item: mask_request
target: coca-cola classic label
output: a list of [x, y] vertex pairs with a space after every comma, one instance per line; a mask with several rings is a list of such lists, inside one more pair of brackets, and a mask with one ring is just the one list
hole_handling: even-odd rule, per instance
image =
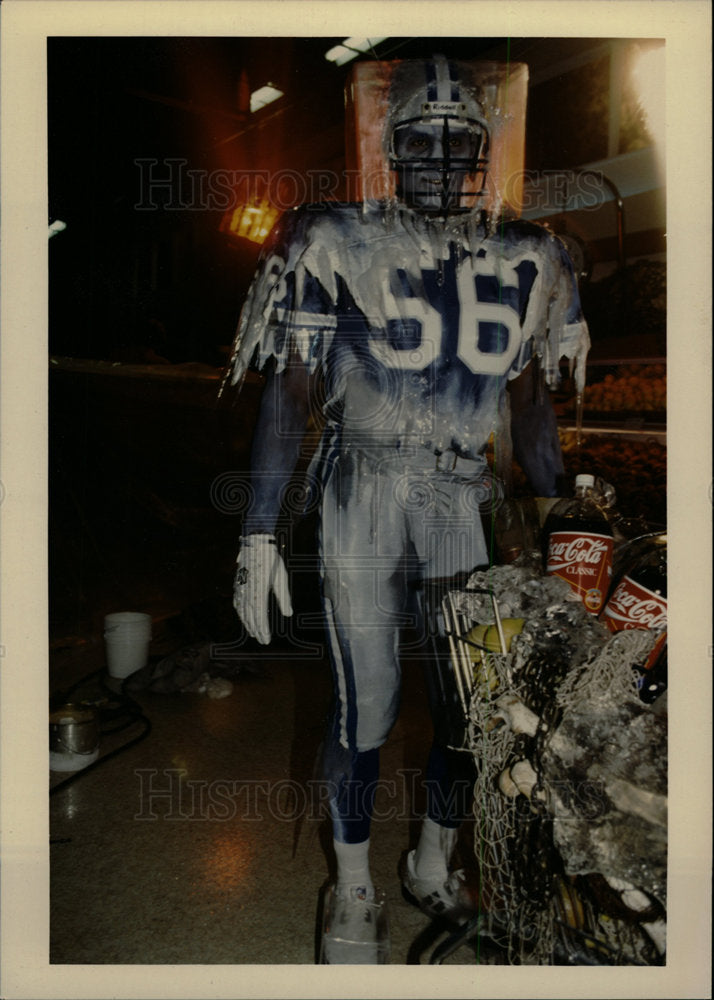
[[588, 611], [597, 614], [602, 610], [609, 584], [612, 568], [613, 538], [607, 535], [589, 532], [564, 530], [551, 533], [549, 541], [546, 572], [566, 580], [574, 592], [579, 595]]
[[604, 613], [607, 625], [613, 632], [625, 629], [642, 628], [656, 629], [667, 628], [667, 603], [665, 598], [652, 592], [638, 583], [629, 576], [625, 576], [616, 588], [609, 600]]
[[639, 584], [629, 576], [625, 576], [614, 590], [604, 610], [603, 617], [609, 629], [613, 632], [638, 628], [661, 630], [661, 634], [657, 638], [653, 647], [642, 666], [645, 671], [651, 669], [657, 661], [666, 641], [667, 615], [667, 599], [653, 592]]

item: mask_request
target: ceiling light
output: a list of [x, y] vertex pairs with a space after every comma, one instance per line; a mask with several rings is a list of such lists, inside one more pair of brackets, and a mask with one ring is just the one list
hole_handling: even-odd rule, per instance
[[235, 209], [229, 210], [221, 221], [220, 230], [245, 239], [258, 244], [262, 244], [269, 234], [279, 214], [279, 210], [265, 199], [258, 203], [238, 205]]
[[283, 96], [283, 92], [278, 89], [271, 84], [267, 84], [259, 88], [250, 95], [250, 110], [252, 114], [261, 108]]
[[632, 77], [650, 134], [655, 141], [660, 141], [665, 131], [664, 113], [665, 105], [665, 50], [663, 46], [638, 52], [636, 61], [632, 70]]
[[48, 238], [51, 238], [58, 233], [64, 231], [67, 227], [65, 222], [59, 219], [52, 222], [49, 226]]
[[361, 54], [369, 52], [378, 44], [386, 39], [384, 37], [374, 38], [356, 38], [352, 37], [346, 39], [339, 45], [333, 47], [325, 53], [325, 58], [339, 66], [343, 65]]

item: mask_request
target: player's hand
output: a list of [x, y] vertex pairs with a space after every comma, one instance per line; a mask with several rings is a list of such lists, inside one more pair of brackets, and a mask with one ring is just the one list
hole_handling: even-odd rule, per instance
[[243, 538], [237, 561], [237, 567], [234, 586], [234, 607], [250, 636], [262, 644], [268, 644], [271, 639], [268, 614], [270, 592], [274, 592], [279, 609], [285, 617], [293, 614], [290, 596], [287, 571], [277, 548], [275, 536], [267, 534], [253, 534]]

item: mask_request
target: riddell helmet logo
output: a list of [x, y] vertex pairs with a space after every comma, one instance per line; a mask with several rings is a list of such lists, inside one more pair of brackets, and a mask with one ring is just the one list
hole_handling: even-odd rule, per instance
[[461, 102], [448, 102], [438, 101], [436, 102], [425, 102], [422, 106], [422, 111], [424, 115], [456, 115], [465, 113], [466, 109], [465, 103]]

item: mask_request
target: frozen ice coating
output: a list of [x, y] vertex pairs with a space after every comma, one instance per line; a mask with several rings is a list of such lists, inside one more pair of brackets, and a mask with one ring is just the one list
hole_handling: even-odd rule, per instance
[[423, 97], [433, 97], [434, 101], [451, 101], [450, 83], [453, 78], [458, 84], [458, 97], [473, 109], [472, 101], [481, 109], [489, 132], [488, 151], [489, 164], [485, 194], [477, 203], [496, 219], [502, 211], [507, 218], [520, 216], [523, 191], [525, 133], [528, 68], [524, 63], [501, 63], [489, 61], [468, 62], [447, 60], [437, 54], [433, 60], [436, 70], [429, 76], [433, 80], [431, 96], [423, 90], [427, 62], [420, 60], [392, 61], [387, 62], [367, 61], [355, 64], [346, 92], [348, 150], [348, 169], [355, 173], [355, 200], [366, 201], [394, 198], [395, 178], [388, 159], [390, 143], [389, 123], [414, 113]]
[[[494, 621], [493, 593], [501, 616], [525, 617], [523, 629], [513, 637], [509, 654], [493, 656], [490, 666], [494, 680], [487, 693], [475, 686], [468, 707], [471, 724], [468, 744], [479, 764], [475, 795], [480, 811], [474, 838], [484, 884], [497, 886], [509, 927], [506, 941], [522, 959], [524, 952], [532, 963], [546, 964], [554, 949], [548, 903], [554, 875], [549, 867], [546, 883], [539, 882], [551, 837], [567, 876], [598, 880], [629, 892], [615, 897], [616, 909], [604, 908], [608, 941], [614, 948], [639, 948], [630, 935], [634, 923], [626, 916], [621, 933], [615, 921], [624, 904], [644, 913], [652, 923], [646, 928], [663, 954], [666, 926], [661, 916], [666, 905], [667, 861], [667, 718], [640, 700], [632, 667], [644, 660], [656, 637], [645, 630], [622, 632], [614, 637], [577, 602], [568, 601], [565, 581], [532, 575], [526, 568], [510, 564], [472, 573], [464, 590], [451, 592], [452, 607], [467, 620], [486, 624]], [[506, 853], [504, 843], [524, 844], [524, 849]], [[531, 801], [517, 806], [518, 792]]]
[[[348, 92], [348, 114], [354, 122], [354, 140], [347, 153], [358, 175], [360, 203], [307, 205], [284, 215], [266, 247], [243, 311], [230, 366], [230, 382], [239, 384], [251, 363], [262, 369], [272, 356], [280, 372], [294, 350], [312, 373], [339, 354], [342, 377], [332, 378], [332, 400], [344, 405], [343, 424], [359, 407], [363, 426], [375, 415], [374, 433], [394, 424], [398, 407], [399, 440], [438, 448], [459, 447], [476, 454], [496, 427], [498, 403], [507, 379], [517, 376], [534, 354], [540, 355], [548, 384], [557, 385], [561, 358], [569, 358], [578, 389], [583, 389], [589, 337], [581, 312], [572, 267], [562, 243], [547, 230], [516, 220], [520, 210], [527, 69], [523, 64], [455, 63], [436, 57], [432, 71], [424, 61], [357, 63]], [[410, 209], [396, 199], [393, 167], [389, 161], [393, 123], [412, 119], [426, 106], [433, 115], [457, 106], [484, 133], [479, 162], [487, 162], [484, 194], [470, 196], [471, 210], [436, 218]]]
[[638, 647], [652, 647], [653, 635], [636, 630], [611, 640], [594, 662], [575, 672], [559, 694], [566, 710], [543, 761], [545, 775], [555, 788], [567, 786], [567, 782], [589, 782], [601, 789], [597, 814], [584, 816], [563, 796], [554, 795], [554, 836], [569, 874], [596, 872], [637, 885], [665, 905], [667, 874], [667, 721], [638, 700], [632, 684], [631, 663], [639, 660]]
[[535, 353], [541, 357], [548, 383], [557, 384], [559, 359], [564, 356], [574, 359], [581, 380], [589, 341], [570, 264], [559, 241], [546, 230], [515, 219], [491, 233], [472, 216], [444, 224], [378, 203], [366, 205], [328, 203], [296, 209], [284, 217], [267, 248], [243, 311], [232, 364], [232, 382], [240, 382], [249, 364], [262, 368], [273, 357], [280, 372], [295, 351], [312, 374], [319, 368], [328, 374], [328, 410], [334, 414], [336, 402], [343, 408], [339, 420], [346, 433], [398, 444], [457, 449], [474, 456], [482, 451], [498, 417], [499, 401], [508, 380], [519, 374]]
[[[527, 789], [539, 803], [546, 766], [568, 767], [586, 747], [586, 728], [577, 718], [578, 740], [559, 725], [585, 710], [566, 701], [573, 669], [591, 669], [600, 684], [611, 662], [626, 662], [605, 625], [588, 613], [561, 579], [535, 576], [526, 565], [493, 566], [480, 515], [500, 488], [485, 459], [490, 437], [511, 428], [514, 452], [529, 481], [555, 489], [560, 457], [555, 416], [543, 406], [523, 406], [520, 397], [540, 389], [540, 371], [553, 388], [566, 358], [582, 391], [589, 338], [571, 262], [562, 242], [548, 229], [520, 219], [527, 71], [523, 65], [461, 63], [438, 59], [356, 65], [348, 89], [348, 165], [359, 182], [347, 201], [304, 205], [284, 214], [265, 244], [240, 320], [227, 379], [239, 386], [249, 366], [267, 372], [251, 453], [251, 496], [243, 518], [233, 603], [250, 637], [270, 642], [270, 600], [290, 580], [276, 536], [284, 493], [303, 453], [303, 437], [319, 400], [326, 425], [307, 475], [319, 495], [318, 549], [322, 607], [334, 694], [322, 762], [335, 843], [355, 846], [369, 841], [372, 803], [354, 801], [348, 789], [376, 786], [380, 749], [396, 722], [400, 696], [400, 630], [406, 623], [430, 626], [413, 597], [422, 584], [471, 574], [465, 591], [448, 595], [452, 614], [504, 631], [505, 618], [522, 619], [507, 652], [481, 661], [483, 677], [472, 691], [473, 659], [465, 653], [459, 691], [470, 748], [480, 763], [475, 799], [485, 802], [485, 879], [513, 876], [503, 904], [522, 908], [523, 890], [542, 911], [552, 886], [519, 850], [508, 873], [502, 860], [503, 822], [519, 837], [513, 789]], [[443, 705], [432, 706], [436, 733], [424, 775], [436, 790], [427, 805], [428, 820], [443, 826], [457, 824], [453, 736], [444, 734]], [[624, 752], [610, 791], [614, 811], [646, 820], [661, 817], [665, 793], [658, 783], [627, 774]], [[604, 736], [592, 757], [593, 777], [606, 776], [609, 720], [598, 702], [588, 710]], [[616, 676], [631, 683], [616, 706], [615, 725], [636, 715], [634, 682], [625, 670]], [[544, 809], [522, 835], [547, 836], [553, 816]], [[634, 871], [615, 868], [610, 872], [639, 888]], [[583, 833], [571, 853], [583, 857], [589, 845]], [[598, 849], [608, 850], [607, 830], [602, 828]], [[501, 779], [511, 793], [493, 795]], [[460, 639], [446, 630], [452, 653]]]

